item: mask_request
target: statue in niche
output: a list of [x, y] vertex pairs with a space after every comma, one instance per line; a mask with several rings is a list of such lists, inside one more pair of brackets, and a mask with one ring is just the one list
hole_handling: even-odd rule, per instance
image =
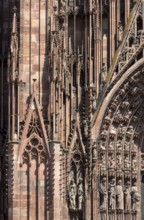
[[133, 172], [134, 171], [136, 171], [137, 167], [136, 155], [135, 153], [132, 157], [132, 162], [131, 163]]
[[131, 194], [130, 181], [127, 181], [125, 185], [124, 193], [125, 205], [125, 210], [131, 210]]
[[117, 209], [119, 210], [123, 210], [124, 205], [123, 202], [123, 194], [122, 181], [120, 180], [118, 180], [116, 187], [116, 201]]
[[96, 93], [95, 89], [92, 93], [91, 102], [92, 100], [92, 107], [93, 111], [96, 110], [97, 99], [96, 97]]
[[[123, 134], [124, 134], [126, 130], [125, 125], [124, 127], [121, 123], [118, 130], [118, 131]], [[122, 114], [119, 114], [119, 119], [120, 121], [122, 117], [123, 118]]]
[[87, 122], [84, 118], [83, 123], [84, 135], [86, 138], [88, 135], [88, 127]]
[[65, 0], [61, 0], [60, 13], [64, 13], [65, 12], [66, 4]]
[[140, 199], [140, 195], [139, 195], [137, 186], [136, 181], [133, 183], [133, 185], [131, 189], [132, 201], [132, 210], [134, 211], [138, 211], [139, 203]]
[[122, 130], [123, 126], [124, 125], [120, 124], [118, 130], [121, 134], [122, 132]]
[[124, 167], [125, 169], [129, 169], [130, 167], [130, 163], [128, 155], [126, 154], [124, 157]]
[[120, 44], [122, 42], [123, 32], [123, 27], [121, 21], [119, 21], [118, 24], [118, 40]]
[[82, 210], [83, 201], [84, 195], [83, 185], [82, 178], [80, 178], [79, 181], [77, 188], [78, 198], [78, 209], [81, 210]]
[[131, 134], [132, 134], [134, 130], [133, 131], [133, 126], [129, 126], [129, 131], [127, 131]]
[[106, 210], [107, 206], [108, 195], [107, 194], [106, 179], [107, 178], [103, 177], [100, 184], [100, 190], [99, 188], [100, 196], [100, 208]]
[[103, 135], [107, 135], [107, 127], [105, 123], [103, 126], [102, 136]]
[[122, 163], [122, 158], [120, 153], [118, 153], [116, 159], [117, 157], [117, 168], [120, 169], [121, 169]]
[[116, 197], [115, 192], [115, 179], [114, 178], [110, 181], [109, 186], [109, 209], [114, 210], [115, 210], [115, 195]]
[[110, 140], [109, 146], [110, 147], [108, 148], [113, 150], [114, 148], [114, 141], [112, 140]]
[[117, 130], [112, 124], [110, 133], [115, 135], [117, 131]]
[[101, 156], [101, 165], [100, 163], [101, 170], [105, 170], [106, 168], [106, 158], [104, 153], [102, 153]]
[[122, 133], [124, 134], [126, 131], [126, 127], [124, 126], [122, 126]]
[[134, 144], [134, 140], [132, 140], [131, 145], [131, 147], [133, 151], [137, 151], [137, 147], [135, 143]]
[[116, 168], [115, 167], [115, 163], [113, 154], [110, 154], [108, 158], [108, 167], [112, 169]]
[[105, 63], [102, 64], [101, 73], [101, 87], [102, 89], [105, 84], [106, 80], [106, 68], [107, 70], [106, 65]]
[[107, 114], [106, 119], [109, 119], [110, 120], [112, 116], [112, 110], [110, 109], [109, 108]]
[[69, 188], [69, 194], [70, 208], [72, 210], [76, 210], [76, 193], [77, 189], [76, 191], [76, 185], [73, 179], [70, 181]]
[[117, 145], [117, 150], [122, 150], [122, 141], [120, 140], [118, 140]]
[[105, 144], [101, 139], [100, 144], [100, 149], [102, 150], [106, 150], [105, 145]]
[[97, 159], [97, 149], [96, 142], [94, 142], [92, 150], [92, 153], [93, 159]]
[[129, 151], [129, 142], [127, 141], [125, 141], [124, 145], [124, 149], [127, 151]]

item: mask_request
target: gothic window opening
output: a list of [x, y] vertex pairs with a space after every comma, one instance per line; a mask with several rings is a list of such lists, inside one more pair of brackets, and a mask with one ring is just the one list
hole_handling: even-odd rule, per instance
[[30, 137], [28, 142], [24, 150], [22, 157], [22, 163], [20, 169], [20, 173], [23, 180], [21, 184], [21, 192], [25, 193], [28, 196], [25, 198], [27, 206], [26, 208], [27, 212], [27, 218], [28, 220], [33, 219], [40, 220], [38, 219], [45, 220], [47, 219], [48, 203], [48, 169], [47, 154], [44, 147], [43, 141], [34, 134]]
[[132, 46], [134, 43], [134, 37], [130, 37], [129, 40], [129, 47], [133, 47]]
[[137, 19], [137, 34], [140, 35], [142, 33], [140, 33], [143, 29], [143, 24], [142, 17], [139, 16]]
[[77, 79], [76, 67], [76, 63], [74, 63], [73, 68], [73, 86], [76, 87]]
[[125, 25], [125, 1], [123, 0], [121, 1], [120, 2], [120, 20], [122, 24], [123, 28]]

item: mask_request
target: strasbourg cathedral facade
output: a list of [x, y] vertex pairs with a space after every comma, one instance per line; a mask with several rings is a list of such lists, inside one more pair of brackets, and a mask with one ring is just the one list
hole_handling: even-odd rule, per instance
[[0, 7], [0, 150], [0, 220], [140, 220], [144, 220], [144, 85], [144, 0], [138, 0], [20, 0], [0, 0]]

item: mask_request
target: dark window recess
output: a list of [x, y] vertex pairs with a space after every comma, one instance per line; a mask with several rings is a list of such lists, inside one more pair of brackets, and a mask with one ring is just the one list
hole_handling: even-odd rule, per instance
[[143, 25], [142, 18], [139, 16], [137, 19], [137, 34], [139, 34], [139, 30], [140, 32], [143, 28]]
[[74, 64], [73, 67], [73, 86], [76, 87], [76, 64]]

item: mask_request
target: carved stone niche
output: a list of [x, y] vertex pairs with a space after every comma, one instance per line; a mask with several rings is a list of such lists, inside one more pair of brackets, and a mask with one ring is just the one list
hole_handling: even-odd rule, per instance
[[121, 170], [122, 166], [122, 161], [123, 163], [122, 158], [121, 152], [117, 152], [116, 157], [116, 168], [119, 170]]
[[115, 148], [119, 151], [121, 151], [123, 149], [123, 145], [122, 138], [121, 140], [119, 136], [119, 140], [118, 138], [116, 145], [117, 148]]
[[129, 110], [128, 110], [125, 115], [124, 117], [124, 121], [127, 122], [129, 121], [132, 114], [133, 113]]
[[114, 150], [115, 142], [114, 137], [112, 137], [109, 139], [108, 148], [110, 150]]
[[115, 111], [116, 110], [119, 103], [119, 101], [118, 100], [114, 100], [111, 105], [110, 108], [114, 110]]
[[126, 127], [121, 123], [118, 128], [118, 136], [119, 138], [123, 138], [124, 133], [125, 135]]
[[131, 151], [133, 152], [137, 152], [138, 148], [138, 146], [136, 145], [134, 140], [132, 138], [131, 143]]
[[82, 211], [83, 210], [84, 200], [84, 176], [83, 169], [84, 171], [83, 165], [81, 159], [81, 155], [77, 153], [76, 154], [75, 153], [71, 162], [71, 168], [69, 176], [68, 191], [68, 195], [69, 201], [68, 199], [69, 204], [69, 208], [70, 212]]
[[124, 184], [124, 210], [127, 212], [131, 211], [131, 184], [130, 179], [126, 178], [128, 179], [125, 179]]
[[116, 207], [116, 184], [115, 177], [109, 177], [108, 188], [108, 209], [112, 211], [115, 211]]
[[124, 169], [126, 170], [130, 170], [131, 165], [130, 160], [130, 158], [128, 153], [125, 153], [124, 156]]
[[109, 124], [110, 124], [113, 114], [113, 110], [110, 108], [109, 107], [107, 114], [107, 116], [105, 118], [106, 123]]
[[139, 210], [140, 200], [140, 195], [138, 189], [137, 183], [137, 179], [133, 179], [132, 181], [131, 194], [132, 210], [133, 212], [137, 212]]
[[115, 189], [116, 193], [116, 209], [120, 211], [122, 211], [124, 208], [124, 196], [122, 183], [122, 179], [118, 178], [117, 180], [116, 187], [116, 191]]
[[129, 137], [133, 134], [134, 130], [132, 125], [131, 125], [128, 127], [127, 136], [129, 136]]
[[107, 210], [107, 205], [108, 197], [107, 184], [107, 180], [105, 176], [101, 176], [100, 180], [99, 191], [100, 205], [99, 203], [100, 207], [100, 211], [104, 211]]
[[114, 122], [117, 123], [119, 123], [123, 121], [123, 117], [120, 111], [121, 110], [118, 110], [114, 118]]
[[130, 149], [130, 139], [128, 138], [127, 137], [124, 143], [124, 149], [125, 151], [129, 151]]
[[112, 152], [111, 151], [108, 155], [108, 168], [110, 169], [114, 169], [116, 164], [115, 163], [114, 153]]
[[120, 97], [123, 97], [126, 93], [126, 88], [122, 88], [119, 92]]
[[110, 137], [113, 138], [114, 138], [117, 132], [117, 131], [116, 127], [112, 124], [110, 130]]
[[99, 148], [101, 151], [105, 151], [106, 149], [106, 142], [102, 140], [100, 140], [99, 143]]
[[103, 152], [101, 152], [100, 155], [100, 162], [99, 166], [100, 164], [100, 169], [101, 171], [105, 171], [106, 169], [106, 154]]
[[101, 134], [101, 138], [105, 140], [107, 137], [108, 131], [107, 130], [107, 126], [108, 125], [104, 124], [102, 133]]
[[125, 100], [125, 101], [122, 102], [121, 107], [123, 109], [127, 108], [129, 106], [129, 102]]
[[131, 164], [132, 172], [137, 172], [137, 154], [133, 152], [131, 158], [132, 156], [131, 160]]

